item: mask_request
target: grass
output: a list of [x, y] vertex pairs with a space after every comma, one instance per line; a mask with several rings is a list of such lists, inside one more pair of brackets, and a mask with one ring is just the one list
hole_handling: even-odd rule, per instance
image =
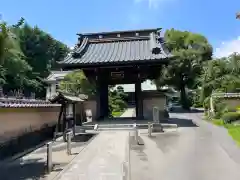
[[113, 111], [112, 114], [113, 117], [120, 117], [124, 111], [116, 111], [118, 112]]
[[238, 125], [234, 126], [236, 125], [232, 125], [226, 129], [228, 129], [228, 132], [236, 142], [238, 145], [239, 147], [240, 145], [240, 126]]
[[213, 119], [211, 122], [216, 125], [219, 126], [224, 126], [224, 124], [223, 120], [219, 119]]
[[225, 127], [228, 131], [229, 134], [234, 140], [237, 144], [239, 147], [240, 145], [240, 125], [228, 124], [224, 124], [223, 120], [219, 119], [214, 119], [211, 121], [214, 125], [221, 126]]

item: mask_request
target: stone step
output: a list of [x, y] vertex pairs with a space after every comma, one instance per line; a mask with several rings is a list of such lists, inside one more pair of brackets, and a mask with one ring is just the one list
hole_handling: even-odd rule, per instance
[[115, 131], [120, 130], [118, 131], [125, 130], [135, 130], [132, 128], [124, 127], [122, 128], [118, 127], [120, 128], [114, 127], [109, 128], [105, 127], [107, 128], [98, 128], [97, 131]]
[[[106, 130], [110, 129], [117, 130], [127, 130], [132, 129], [134, 128], [134, 124], [98, 124], [97, 129], [98, 130]], [[169, 128], [177, 128], [177, 124], [171, 124], [163, 123], [161, 124], [153, 124], [153, 129], [166, 128], [164, 129]], [[77, 129], [81, 129], [82, 131], [85, 130], [94, 130], [94, 127], [96, 127], [96, 125], [85, 125], [81, 126], [75, 128]], [[148, 129], [148, 124], [137, 124], [137, 128], [140, 129]]]

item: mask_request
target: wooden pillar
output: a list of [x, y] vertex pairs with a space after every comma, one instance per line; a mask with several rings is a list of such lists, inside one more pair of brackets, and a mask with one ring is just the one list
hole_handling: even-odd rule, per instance
[[73, 103], [73, 125], [72, 123], [73, 134], [75, 137], [75, 133], [76, 121], [77, 116], [76, 115], [76, 103]]
[[67, 104], [63, 104], [63, 138], [66, 143], [66, 137], [67, 125], [66, 122], [67, 124], [66, 120], [67, 122], [66, 116], [66, 112]]
[[97, 119], [100, 120], [105, 119], [103, 118], [108, 117], [109, 113], [108, 104], [108, 84], [102, 81], [98, 81], [97, 86], [97, 97], [96, 102], [97, 100]]
[[141, 81], [138, 80], [135, 84], [135, 92], [136, 108], [136, 118], [139, 119], [143, 119], [143, 103], [142, 94], [141, 85]]
[[100, 90], [101, 92], [100, 85], [100, 84], [97, 80], [96, 85], [96, 120], [99, 120], [100, 118], [101, 110], [100, 101], [101, 103], [100, 93], [101, 95]]
[[58, 118], [57, 128], [57, 132], [62, 132], [62, 121], [63, 117], [62, 119], [63, 109], [63, 105], [61, 105], [60, 112]]
[[104, 111], [104, 116], [106, 119], [109, 115], [109, 106], [108, 101], [109, 103], [108, 94], [108, 84], [106, 83], [104, 83], [103, 90], [103, 103], [104, 109], [103, 107]]
[[100, 107], [99, 105], [100, 110], [100, 114], [99, 114], [100, 119], [103, 119], [108, 116], [108, 85], [103, 83], [103, 84], [100, 85], [99, 89], [100, 93], [99, 91], [99, 97], [100, 103], [99, 101]]

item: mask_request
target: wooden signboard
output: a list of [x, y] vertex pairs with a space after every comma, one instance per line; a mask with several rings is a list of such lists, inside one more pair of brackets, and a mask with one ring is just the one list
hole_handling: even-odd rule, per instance
[[124, 77], [124, 71], [119, 71], [117, 72], [111, 72], [111, 78], [114, 79], [123, 79]]

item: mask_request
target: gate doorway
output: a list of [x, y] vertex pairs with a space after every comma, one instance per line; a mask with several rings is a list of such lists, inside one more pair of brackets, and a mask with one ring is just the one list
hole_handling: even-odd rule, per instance
[[135, 103], [136, 119], [142, 120], [144, 117], [143, 103], [144, 101], [141, 89], [141, 83], [148, 79], [152, 80], [159, 77], [161, 69], [164, 64], [168, 64], [169, 60], [174, 57], [168, 52], [164, 45], [164, 38], [160, 35], [161, 31], [161, 28], [154, 29], [145, 29], [96, 33], [78, 34], [78, 42], [73, 50], [63, 61], [59, 62], [63, 70], [67, 70], [82, 69], [88, 80], [96, 85], [96, 120], [99, 121], [103, 120], [109, 117], [109, 108], [108, 87], [117, 84], [134, 84], [135, 93], [131, 97], [135, 96], [135, 101], [130, 101], [131, 103]]
[[114, 86], [109, 86], [108, 97], [109, 112], [111, 117], [120, 118], [135, 118], [136, 116], [136, 102], [135, 89], [134, 84], [117, 84]]

